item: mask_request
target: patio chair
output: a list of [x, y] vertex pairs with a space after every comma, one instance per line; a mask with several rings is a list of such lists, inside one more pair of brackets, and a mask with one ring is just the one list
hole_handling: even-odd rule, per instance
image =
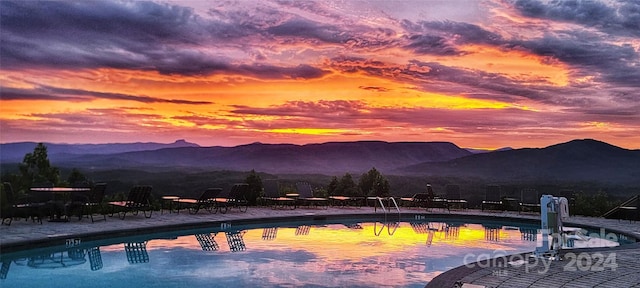
[[440, 208], [449, 210], [447, 199], [443, 197], [436, 195], [436, 194], [433, 190], [432, 186], [428, 183], [426, 189], [427, 190], [426, 194], [427, 194], [428, 199], [427, 203], [428, 205], [426, 209], [433, 208]]
[[227, 197], [219, 198], [215, 198], [216, 204], [221, 205], [220, 208], [225, 209], [220, 212], [222, 213], [226, 213], [227, 209], [236, 207], [242, 212], [246, 212], [248, 208], [248, 201], [246, 195], [248, 191], [249, 185], [245, 183], [239, 183], [233, 185], [230, 190]]
[[329, 199], [321, 197], [314, 197], [313, 192], [311, 185], [307, 182], [296, 182], [296, 189], [299, 195], [298, 199], [309, 206], [314, 205], [315, 207], [324, 206], [326, 210], [328, 207]]
[[367, 201], [367, 197], [361, 194], [363, 193], [357, 189], [357, 191], [350, 191], [354, 194], [344, 195], [329, 195], [329, 201], [332, 206], [339, 206], [343, 207], [348, 206], [356, 206], [359, 208]]
[[[81, 218], [84, 214], [88, 218], [90, 218], [93, 224], [96, 221], [106, 221], [106, 214], [104, 210], [103, 203], [104, 198], [106, 191], [106, 183], [96, 183], [92, 189], [91, 193], [86, 202], [82, 203]], [[104, 219], [95, 220], [93, 215], [99, 211], [102, 215]]]
[[39, 222], [41, 225], [43, 216], [47, 214], [50, 207], [48, 202], [39, 202], [29, 199], [28, 197], [19, 199], [14, 193], [12, 185], [8, 182], [4, 182], [3, 185], [3, 195], [2, 195], [0, 211], [2, 218], [2, 224], [9, 226], [14, 218], [24, 218], [28, 221], [30, 217], [33, 222]]
[[496, 185], [489, 185], [486, 187], [485, 196], [485, 200], [482, 201], [481, 205], [481, 209], [483, 212], [486, 208], [488, 206], [493, 208], [498, 207], [498, 210], [502, 210], [503, 204], [501, 199], [501, 195], [500, 186]]
[[284, 207], [288, 206], [292, 209], [296, 209], [296, 199], [287, 197], [280, 196], [278, 180], [270, 179], [263, 182], [264, 190], [264, 195], [261, 199], [265, 204], [271, 206], [273, 210], [279, 207], [285, 208]]
[[526, 188], [521, 190], [521, 195], [519, 205], [519, 213], [526, 211], [524, 210], [535, 212], [540, 212], [540, 206], [541, 208], [540, 200], [540, 196], [538, 191], [534, 189]]
[[[111, 217], [114, 213], [117, 208], [118, 212], [121, 219], [125, 218], [127, 212], [131, 212], [132, 215], [137, 215], [141, 210], [146, 218], [151, 218], [153, 210], [152, 209], [150, 199], [152, 188], [152, 186], [146, 185], [136, 185], [131, 188], [128, 195], [127, 200], [123, 201], [115, 201], [107, 203], [112, 206]], [[147, 211], [149, 213], [147, 216]]]
[[218, 207], [215, 200], [219, 195], [222, 191], [222, 188], [208, 188], [203, 191], [198, 199], [186, 198], [182, 198], [175, 200], [179, 205], [178, 212], [183, 204], [188, 206], [189, 212], [191, 214], [198, 214], [199, 210], [203, 208], [209, 212], [214, 214], [218, 212]]
[[468, 202], [464, 199], [462, 199], [460, 191], [460, 187], [457, 185], [447, 185], [445, 189], [446, 191], [446, 195], [447, 207], [449, 211], [452, 206], [460, 207], [463, 209], [467, 209]]

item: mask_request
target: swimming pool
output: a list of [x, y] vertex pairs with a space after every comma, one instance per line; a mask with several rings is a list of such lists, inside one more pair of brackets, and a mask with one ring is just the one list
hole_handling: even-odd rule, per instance
[[483, 220], [416, 217], [412, 219], [403, 219], [403, 222], [384, 224], [370, 218], [283, 222], [254, 224], [223, 223], [214, 227], [91, 241], [70, 238], [60, 246], [3, 254], [0, 286], [9, 287], [254, 287], [422, 287], [440, 273], [480, 258], [533, 251], [538, 241], [537, 225]]

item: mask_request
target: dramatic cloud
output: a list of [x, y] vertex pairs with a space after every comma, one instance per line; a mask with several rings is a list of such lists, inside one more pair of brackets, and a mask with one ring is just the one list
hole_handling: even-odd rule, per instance
[[576, 138], [596, 138], [626, 147], [638, 148], [640, 123], [640, 4], [636, 1], [546, 1], [535, 0], [454, 2], [322, 1], [142, 1], [106, 0], [102, 1], [0, 1], [0, 60], [3, 72], [0, 76], [0, 127], [3, 142], [28, 140], [41, 141], [70, 138], [69, 142], [157, 139], [172, 143], [177, 137], [214, 145], [234, 145], [257, 141], [297, 143], [351, 140], [425, 141], [452, 141], [462, 146], [542, 146]]
[[634, 1], [622, 1], [610, 3], [606, 3], [595, 1], [558, 1], [542, 2], [538, 0], [519, 0], [515, 2], [515, 6], [524, 16], [571, 22], [583, 25], [601, 30], [605, 32], [618, 35], [635, 37], [640, 36], [640, 2]]

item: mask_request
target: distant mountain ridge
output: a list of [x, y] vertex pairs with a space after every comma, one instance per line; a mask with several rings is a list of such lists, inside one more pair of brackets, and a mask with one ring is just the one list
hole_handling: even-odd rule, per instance
[[[423, 162], [446, 161], [472, 154], [450, 142], [404, 142], [358, 141], [356, 142], [330, 142], [318, 144], [295, 145], [291, 144], [269, 144], [255, 143], [231, 147], [199, 147], [186, 146], [114, 153], [96, 153], [84, 154], [77, 151], [71, 153], [56, 146], [52, 149], [48, 147], [50, 160], [57, 166], [98, 169], [107, 168], [143, 168], [159, 167], [188, 169], [193, 168], [234, 170], [245, 171], [253, 169], [273, 173], [337, 173], [366, 171], [374, 167], [383, 170], [389, 170]], [[16, 163], [17, 156], [23, 157], [24, 153], [5, 158], [4, 146], [9, 144], [2, 144], [2, 158], [13, 159]], [[34, 145], [27, 152], [32, 151]]]
[[428, 162], [409, 166], [399, 169], [396, 173], [405, 174], [451, 176], [464, 177], [475, 177], [497, 181], [548, 181], [596, 182], [640, 186], [640, 150], [630, 150], [611, 145], [607, 143], [591, 139], [581, 139], [553, 145], [543, 148], [527, 148], [476, 154], [438, 163]]
[[[53, 166], [95, 170], [126, 169], [151, 170], [191, 169], [248, 171], [252, 169], [262, 172], [280, 174], [310, 174], [341, 175], [346, 172], [358, 175], [374, 167], [386, 175], [403, 175], [428, 178], [432, 176], [471, 177], [500, 182], [596, 182], [640, 187], [640, 150], [629, 150], [591, 139], [580, 139], [541, 148], [503, 149], [475, 154], [450, 142], [388, 142], [378, 141], [332, 142], [302, 145], [254, 143], [232, 147], [203, 147], [181, 140], [169, 144], [147, 143], [117, 144], [46, 144]], [[37, 143], [10, 143], [0, 145], [2, 164], [21, 162], [25, 153], [32, 152]]]
[[[161, 149], [166, 148], [189, 147], [201, 147], [197, 144], [188, 142], [182, 139], [168, 144], [149, 142], [123, 143], [93, 144], [67, 144], [45, 143], [49, 155], [55, 159], [59, 159], [58, 155], [110, 154], [139, 151], [144, 151]], [[34, 147], [39, 143], [35, 142], [16, 142], [12, 143], [0, 144], [0, 162], [21, 162], [25, 154], [33, 152]]]

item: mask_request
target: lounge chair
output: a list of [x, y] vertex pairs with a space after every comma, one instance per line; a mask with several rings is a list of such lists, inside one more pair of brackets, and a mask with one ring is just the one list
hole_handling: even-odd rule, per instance
[[278, 180], [266, 180], [263, 182], [264, 190], [264, 195], [261, 199], [265, 204], [271, 206], [274, 210], [280, 207], [284, 208], [284, 207], [288, 206], [292, 209], [296, 209], [296, 199], [287, 197], [280, 196], [279, 185]]
[[427, 184], [426, 190], [427, 190], [426, 194], [428, 195], [428, 200], [429, 198], [427, 210], [430, 208], [440, 208], [449, 210], [448, 203], [447, 199], [443, 197], [436, 195], [431, 185]]
[[459, 207], [463, 209], [466, 209], [468, 204], [467, 200], [461, 198], [460, 187], [457, 185], [447, 185], [445, 189], [446, 191], [446, 195], [447, 207], [450, 211], [451, 206]]
[[337, 195], [330, 195], [329, 198], [330, 204], [333, 206], [339, 206], [344, 207], [348, 205], [353, 206], [361, 207], [364, 203], [366, 201], [367, 197], [363, 196], [357, 196]]
[[202, 207], [210, 213], [217, 213], [218, 207], [215, 200], [223, 190], [220, 188], [207, 188], [201, 193], [200, 197], [196, 199], [188, 198], [180, 198], [174, 201], [179, 204], [178, 211], [180, 210], [182, 205], [188, 206], [189, 212], [191, 214], [197, 214]]
[[232, 208], [236, 207], [242, 212], [246, 212], [248, 208], [248, 201], [246, 196], [248, 191], [249, 185], [245, 183], [239, 183], [233, 185], [229, 191], [228, 196], [220, 198], [216, 198], [215, 201], [217, 205], [222, 205], [219, 207], [225, 210], [220, 213], [226, 213], [227, 208]]
[[430, 197], [429, 194], [425, 193], [417, 193], [410, 197], [405, 197], [401, 198], [402, 204], [403, 205], [407, 204], [411, 207], [429, 208]]
[[298, 199], [309, 206], [313, 205], [317, 207], [322, 206], [326, 209], [328, 208], [329, 200], [328, 198], [318, 197], [314, 197], [313, 192], [311, 185], [307, 182], [296, 182], [296, 189], [299, 195]]
[[503, 210], [503, 204], [501, 199], [501, 195], [500, 186], [494, 185], [490, 185], [486, 187], [485, 196], [485, 200], [482, 201], [481, 205], [481, 209], [483, 212], [486, 208], [488, 206], [493, 208], [497, 207], [498, 209], [496, 210]]
[[640, 221], [640, 194], [632, 197], [628, 199], [619, 205], [603, 214], [602, 217], [610, 219], [614, 219], [636, 221]]
[[117, 208], [118, 212], [121, 219], [125, 218], [127, 212], [131, 212], [132, 215], [137, 215], [141, 210], [146, 218], [151, 218], [153, 210], [151, 208], [150, 198], [152, 189], [152, 186], [146, 185], [136, 185], [131, 188], [128, 195], [127, 200], [123, 201], [115, 201], [107, 203], [112, 206], [111, 217], [114, 213]]
[[540, 200], [540, 196], [538, 191], [534, 189], [521, 189], [521, 195], [519, 205], [519, 213], [526, 211], [524, 210], [536, 212], [540, 212], [540, 206], [541, 208]]

